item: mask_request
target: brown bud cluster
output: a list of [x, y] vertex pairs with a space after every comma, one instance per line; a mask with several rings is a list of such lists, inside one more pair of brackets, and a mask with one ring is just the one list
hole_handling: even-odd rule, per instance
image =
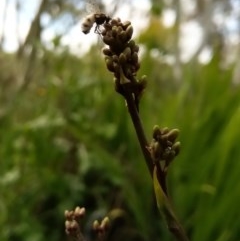
[[66, 234], [72, 237], [76, 240], [83, 241], [84, 239], [81, 231], [80, 224], [80, 220], [84, 217], [85, 213], [85, 208], [76, 207], [75, 210], [71, 210], [71, 211], [66, 210], [64, 214], [65, 214], [66, 221], [65, 222], [65, 230]]
[[97, 234], [99, 238], [105, 235], [109, 229], [110, 225], [110, 221], [108, 217], [106, 217], [100, 222], [97, 220], [96, 219], [93, 223], [93, 229]]
[[166, 163], [164, 165], [164, 169], [166, 169], [175, 157], [179, 154], [180, 150], [180, 142], [176, 142], [176, 140], [179, 134], [179, 130], [177, 129], [170, 129], [166, 127], [161, 129], [156, 124], [153, 129], [153, 138], [150, 145], [148, 149], [150, 152], [152, 159], [154, 163], [162, 162]]
[[119, 19], [111, 19], [110, 21], [103, 24], [103, 29], [100, 34], [101, 34], [103, 42], [108, 46], [103, 49], [103, 54], [105, 55], [105, 59], [106, 65], [108, 70], [113, 73], [114, 77], [115, 88], [118, 93], [124, 95], [124, 88], [127, 88], [134, 96], [136, 101], [138, 101], [142, 95], [146, 86], [147, 81], [145, 76], [138, 80], [136, 78], [136, 74], [140, 67], [139, 59], [138, 55], [139, 47], [132, 38], [133, 28], [130, 21], [123, 22]]

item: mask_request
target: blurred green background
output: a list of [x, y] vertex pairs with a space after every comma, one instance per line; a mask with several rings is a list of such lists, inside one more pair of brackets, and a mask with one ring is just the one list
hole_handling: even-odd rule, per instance
[[[5, 48], [7, 40], [2, 27], [0, 43], [0, 241], [41, 241], [45, 240], [58, 241], [67, 240], [64, 230], [64, 210], [73, 208], [78, 205], [86, 207], [87, 213], [84, 232], [89, 235], [89, 225], [94, 218], [113, 209], [119, 208], [126, 211], [126, 224], [117, 226], [125, 236], [114, 240], [134, 240], [134, 233], [138, 233], [145, 240], [173, 240], [157, 210], [151, 180], [145, 164], [123, 98], [114, 91], [111, 73], [106, 70], [101, 53], [101, 43], [94, 44], [86, 53], [80, 55], [72, 52], [68, 45], [63, 46], [63, 40], [66, 33], [85, 14], [80, 1], [42, 0], [35, 14], [26, 38], [19, 45], [16, 51], [9, 53]], [[169, 191], [177, 213], [192, 241], [240, 241], [240, 211], [239, 207], [240, 193], [240, 87], [240, 27], [240, 4], [238, 0], [226, 1], [203, 0], [167, 1], [154, 0], [148, 3], [150, 7], [143, 17], [146, 21], [144, 27], [136, 35], [135, 40], [140, 44], [141, 54], [141, 67], [139, 76], [146, 74], [148, 78], [148, 87], [140, 106], [140, 113], [147, 136], [150, 141], [152, 128], [156, 123], [160, 126], [180, 129], [181, 153], [171, 166], [168, 178]], [[192, 23], [197, 24], [202, 37], [197, 47], [192, 47], [192, 43], [199, 41], [193, 31], [189, 42], [185, 42], [184, 29], [189, 29]], [[1, 18], [5, 20], [9, 4], [15, 4], [16, 16], [26, 9], [27, 1], [7, 1]], [[54, 28], [54, 24], [62, 27], [62, 32], [58, 30], [49, 42], [43, 41], [42, 34], [46, 27]], [[113, 13], [126, 4], [134, 13], [136, 5], [133, 1], [113, 1], [111, 9]], [[165, 23], [164, 17], [174, 16], [171, 26]], [[89, 37], [82, 34], [78, 25], [80, 42]], [[47, 16], [49, 20], [48, 25], [43, 27], [42, 19]], [[93, 31], [90, 36], [95, 37]], [[184, 54], [189, 56], [184, 59]]]

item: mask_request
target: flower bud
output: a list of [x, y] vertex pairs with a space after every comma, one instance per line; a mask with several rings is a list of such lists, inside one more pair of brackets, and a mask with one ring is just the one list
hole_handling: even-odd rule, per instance
[[131, 22], [130, 21], [126, 21], [121, 25], [123, 25], [123, 29], [126, 30], [129, 25], [131, 25]]
[[119, 22], [118, 20], [120, 19], [112, 19], [111, 22], [112, 27], [113, 26], [117, 26]]
[[125, 43], [127, 39], [127, 35], [125, 31], [122, 31], [119, 35], [119, 39], [120, 39], [122, 43]]
[[131, 50], [128, 46], [127, 48], [125, 48], [123, 52], [126, 57], [126, 59], [130, 59], [131, 55]]
[[117, 26], [113, 26], [112, 31], [113, 32], [111, 32], [113, 37], [116, 37], [118, 34], [118, 27]]
[[108, 45], [112, 45], [114, 42], [114, 38], [110, 36], [106, 36], [108, 35], [104, 36], [103, 37], [103, 42]]
[[74, 213], [75, 216], [80, 218], [84, 216], [86, 211], [84, 207], [82, 208], [80, 208], [79, 206], [75, 208]]
[[172, 143], [175, 142], [175, 141], [177, 138], [179, 134], [179, 130], [177, 129], [173, 129], [169, 131], [167, 135], [168, 140], [172, 142]]
[[123, 32], [123, 28], [120, 26], [118, 26], [117, 31], [118, 35], [122, 33]]
[[161, 131], [158, 125], [155, 125], [153, 128], [153, 138], [156, 140], [158, 140], [161, 135]]
[[175, 151], [175, 156], [177, 156], [179, 154], [181, 146], [181, 143], [179, 142], [177, 142], [173, 144], [172, 149], [173, 150]]
[[138, 53], [139, 51], [139, 46], [138, 45], [134, 45], [133, 50], [132, 48], [133, 52], [134, 52]]
[[110, 58], [106, 58], [108, 59], [105, 59], [105, 61], [107, 68], [110, 72], [114, 72], [115, 70], [113, 62]]
[[162, 127], [161, 133], [164, 134], [168, 133], [169, 132], [169, 128], [168, 127], [164, 127], [163, 129]]
[[100, 227], [99, 221], [97, 220], [96, 219], [93, 223], [93, 229], [96, 230]]
[[129, 25], [126, 30], [127, 35], [129, 40], [131, 39], [133, 32], [133, 27], [130, 25]]
[[131, 50], [133, 50], [136, 44], [134, 40], [130, 40], [127, 45], [127, 46], [131, 48]]
[[103, 54], [108, 56], [112, 56], [112, 51], [108, 48], [103, 48], [102, 53], [103, 51]]
[[134, 64], [137, 63], [138, 63], [138, 55], [135, 51], [132, 55], [132, 59]]
[[110, 225], [110, 221], [108, 217], [106, 217], [102, 220], [101, 225], [101, 227], [106, 230], [107, 229], [108, 229]]
[[126, 57], [122, 52], [119, 57], [119, 62], [121, 65], [125, 65], [126, 61], [127, 61]]
[[117, 55], [116, 54], [112, 56], [113, 62], [118, 63], [119, 59]]

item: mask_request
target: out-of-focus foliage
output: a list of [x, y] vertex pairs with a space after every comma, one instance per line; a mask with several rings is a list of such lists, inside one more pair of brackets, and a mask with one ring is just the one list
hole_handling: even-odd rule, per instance
[[[115, 208], [124, 209], [128, 214], [128, 227], [123, 226], [124, 234], [123, 240], [133, 240], [131, 235], [136, 231], [146, 240], [172, 240], [157, 210], [150, 177], [140, 152], [135, 133], [124, 103], [120, 95], [114, 92], [111, 75], [106, 70], [99, 45], [95, 46], [83, 57], [77, 57], [70, 53], [69, 48], [60, 48], [59, 42], [54, 41], [52, 50], [46, 49], [39, 39], [33, 38], [33, 42], [28, 42], [22, 53], [14, 54], [0, 53], [0, 227], [0, 241], [20, 241], [65, 240], [63, 211], [78, 205], [87, 207], [86, 231], [89, 235], [90, 221], [100, 214]], [[191, 62], [178, 64], [180, 72], [176, 71], [176, 65], [168, 60], [176, 57], [175, 37], [179, 27], [175, 24], [171, 29], [165, 28], [162, 22], [153, 16], [150, 26], [138, 37], [145, 51], [141, 54], [142, 62], [140, 73], [148, 76], [148, 87], [141, 104], [140, 112], [149, 140], [152, 127], [156, 124], [180, 129], [180, 140], [182, 144], [182, 151], [169, 170], [169, 189], [176, 210], [192, 241], [227, 241], [240, 239], [238, 202], [240, 198], [239, 157], [240, 91], [239, 87], [233, 79], [237, 64], [235, 60], [227, 66], [225, 62], [226, 53], [221, 41], [211, 44], [213, 54], [210, 62], [201, 65], [195, 57]], [[153, 12], [161, 13], [166, 5], [162, 3], [160, 11]], [[33, 51], [29, 51], [29, 44], [35, 42], [31, 46]], [[180, 73], [180, 82], [175, 72]], [[200, 1], [196, 1], [199, 7]]]

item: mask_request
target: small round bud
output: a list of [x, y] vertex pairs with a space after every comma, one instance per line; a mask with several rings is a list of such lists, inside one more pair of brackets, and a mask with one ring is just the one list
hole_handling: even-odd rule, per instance
[[121, 42], [125, 43], [127, 39], [127, 35], [125, 31], [122, 31], [119, 35], [119, 40], [120, 38]]
[[103, 48], [102, 53], [103, 51], [103, 54], [108, 56], [112, 56], [112, 51], [108, 48]]
[[112, 19], [110, 23], [112, 26], [117, 26], [118, 24], [118, 19]]
[[116, 19], [118, 26], [119, 24], [120, 22], [121, 24], [121, 20], [118, 16]]
[[131, 55], [131, 50], [128, 46], [127, 48], [125, 48], [123, 52], [126, 57], [126, 59], [130, 59]]
[[126, 21], [121, 25], [123, 25], [123, 29], [126, 30], [129, 25], [131, 25], [131, 22], [130, 21]]
[[108, 217], [105, 217], [102, 221], [101, 223], [101, 227], [106, 230], [108, 228], [109, 228], [110, 225], [110, 221]]
[[172, 142], [176, 142], [175, 141], [177, 138], [179, 134], [179, 130], [177, 129], [173, 129], [169, 131], [167, 135], [168, 140]]
[[112, 36], [115, 37], [119, 34], [118, 31], [118, 27], [117, 26], [113, 26], [112, 31]]
[[70, 222], [70, 224], [69, 228], [72, 230], [76, 231], [79, 227], [79, 226], [76, 220], [74, 220]]
[[112, 45], [114, 42], [114, 38], [110, 36], [106, 36], [108, 35], [104, 36], [103, 37], [103, 42], [108, 45]]
[[67, 210], [64, 211], [64, 215], [67, 219], [69, 216], [69, 211]]
[[133, 52], [134, 52], [138, 53], [139, 51], [139, 46], [137, 45], [136, 44], [133, 48]]
[[173, 150], [175, 151], [175, 156], [177, 156], [179, 154], [181, 146], [181, 143], [179, 142], [177, 142], [173, 144], [172, 149]]
[[138, 63], [138, 55], [135, 51], [132, 55], [132, 59], [134, 64], [137, 63]]
[[114, 72], [115, 70], [113, 62], [111, 59], [107, 58], [106, 60], [105, 58], [105, 61], [107, 68], [110, 72]]
[[159, 139], [161, 135], [161, 130], [159, 126], [157, 125], [156, 124], [153, 128], [153, 137], [155, 140], [159, 140]]
[[82, 208], [80, 208], [79, 206], [75, 208], [74, 212], [75, 216], [80, 218], [84, 216], [86, 211], [84, 207]]
[[65, 226], [67, 229], [70, 225], [71, 221], [67, 220], [65, 222]]
[[169, 132], [169, 128], [168, 127], [164, 127], [163, 129], [162, 127], [161, 133], [164, 134], [168, 133]]
[[98, 219], [97, 221], [96, 219], [93, 223], [93, 228], [94, 230], [98, 230], [100, 226]]
[[136, 44], [134, 40], [130, 40], [127, 45], [127, 46], [131, 48], [131, 50], [133, 50]]
[[117, 31], [118, 35], [122, 33], [123, 32], [123, 28], [120, 26], [118, 26]]
[[113, 62], [118, 63], [119, 58], [118, 57], [117, 55], [114, 55], [112, 56]]
[[122, 52], [119, 57], [119, 62], [122, 66], [123, 65], [125, 64], [127, 60], [126, 61], [126, 57]]
[[127, 35], [129, 40], [131, 39], [133, 32], [133, 27], [130, 25], [129, 25], [126, 30]]

